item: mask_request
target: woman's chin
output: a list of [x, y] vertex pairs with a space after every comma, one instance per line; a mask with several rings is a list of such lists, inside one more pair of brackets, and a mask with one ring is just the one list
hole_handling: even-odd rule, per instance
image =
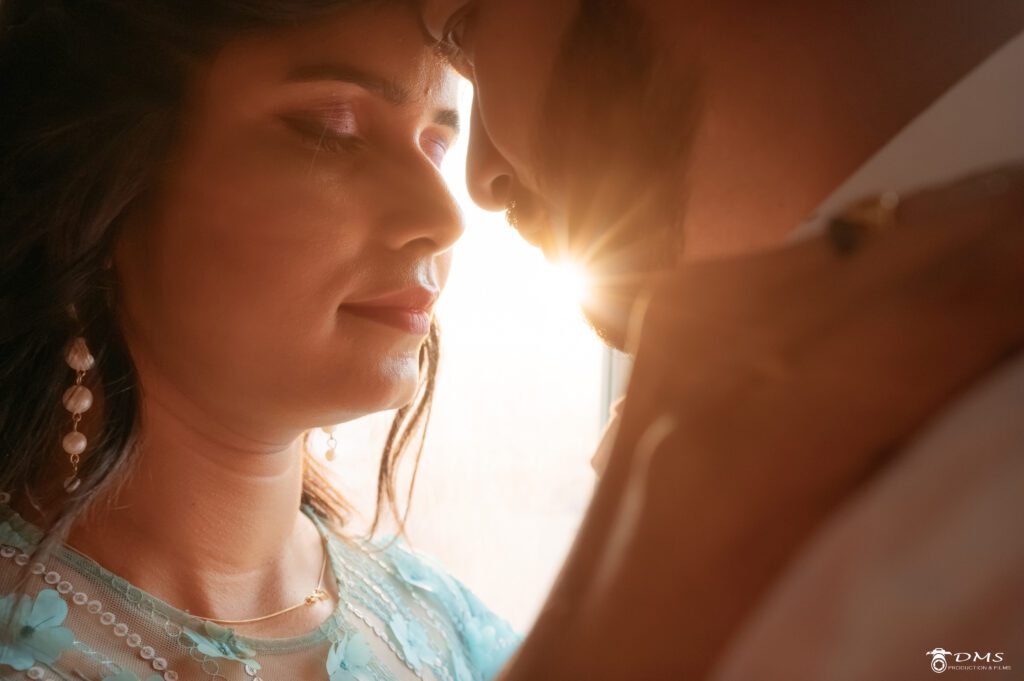
[[418, 381], [410, 381], [394, 386], [391, 398], [375, 411], [382, 411], [401, 408], [412, 403], [416, 395], [418, 386]]
[[[369, 375], [364, 375], [361, 380], [344, 383], [346, 406], [342, 409], [349, 414], [348, 420], [376, 413], [400, 408], [412, 402], [416, 395], [420, 382], [419, 360], [403, 360], [386, 363], [374, 368]], [[335, 386], [334, 395], [337, 399], [339, 386]]]

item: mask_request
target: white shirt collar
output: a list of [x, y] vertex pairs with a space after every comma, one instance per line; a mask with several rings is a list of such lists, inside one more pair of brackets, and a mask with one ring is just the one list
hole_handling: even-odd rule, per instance
[[857, 200], [890, 191], [903, 192], [956, 179], [977, 170], [994, 167], [1024, 158], [1024, 32], [1008, 42], [956, 84], [896, 135], [825, 200], [810, 218], [791, 234], [794, 239], [819, 231], [829, 218]]

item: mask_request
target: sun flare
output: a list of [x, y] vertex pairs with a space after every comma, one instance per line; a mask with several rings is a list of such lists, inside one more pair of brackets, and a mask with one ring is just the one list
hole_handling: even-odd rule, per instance
[[577, 304], [584, 302], [588, 295], [590, 287], [588, 278], [583, 268], [577, 262], [565, 261], [555, 265], [552, 283], [557, 290], [557, 294], [572, 301]]

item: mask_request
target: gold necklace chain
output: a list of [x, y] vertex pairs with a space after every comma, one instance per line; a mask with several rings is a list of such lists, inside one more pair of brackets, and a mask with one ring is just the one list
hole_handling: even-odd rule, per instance
[[[317, 584], [313, 592], [296, 604], [263, 616], [244, 619], [221, 619], [200, 616], [189, 613], [193, 617], [219, 624], [235, 625], [259, 622], [279, 616], [305, 606], [311, 606], [329, 598], [329, 594], [323, 588], [323, 584], [329, 557], [329, 552], [326, 535], [320, 531], [323, 550], [323, 559]], [[65, 544], [71, 550], [98, 565], [98, 561], [81, 551], [69, 545]]]

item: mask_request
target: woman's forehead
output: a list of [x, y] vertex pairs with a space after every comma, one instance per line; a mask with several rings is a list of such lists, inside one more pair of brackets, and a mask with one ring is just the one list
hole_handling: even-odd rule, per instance
[[453, 104], [457, 97], [457, 78], [422, 27], [417, 13], [410, 3], [357, 2], [335, 12], [299, 26], [254, 34], [231, 43], [219, 54], [214, 67], [230, 78], [248, 81], [285, 82], [318, 74], [361, 74], [365, 80], [381, 83], [394, 97], [410, 103]]

